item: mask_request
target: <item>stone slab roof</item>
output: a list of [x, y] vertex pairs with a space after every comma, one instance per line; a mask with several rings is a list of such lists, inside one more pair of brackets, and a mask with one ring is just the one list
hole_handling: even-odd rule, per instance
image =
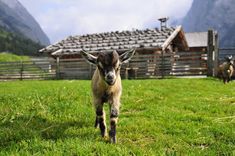
[[100, 51], [114, 51], [112, 50], [122, 51], [133, 48], [157, 48], [162, 49], [162, 47], [167, 40], [169, 43], [169, 38], [174, 38], [173, 34], [177, 34], [181, 29], [181, 25], [177, 28], [165, 28], [164, 30], [154, 29], [137, 30], [127, 31], [121, 31], [103, 33], [91, 34], [79, 36], [71, 36], [55, 44], [42, 49], [38, 52], [47, 53], [55, 56], [79, 54], [82, 49], [89, 51], [99, 52]]

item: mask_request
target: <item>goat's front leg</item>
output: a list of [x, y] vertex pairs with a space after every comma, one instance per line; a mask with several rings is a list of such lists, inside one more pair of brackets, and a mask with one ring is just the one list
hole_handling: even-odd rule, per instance
[[99, 124], [99, 127], [101, 132], [101, 136], [104, 137], [107, 135], [106, 128], [105, 115], [105, 111], [103, 109], [103, 103], [98, 101], [97, 101], [93, 104], [95, 104], [96, 113], [96, 117], [95, 126], [96, 128]]
[[119, 111], [120, 104], [119, 99], [118, 101], [111, 103], [110, 110], [110, 128], [109, 135], [111, 144], [112, 143], [116, 143], [116, 126], [118, 121]]

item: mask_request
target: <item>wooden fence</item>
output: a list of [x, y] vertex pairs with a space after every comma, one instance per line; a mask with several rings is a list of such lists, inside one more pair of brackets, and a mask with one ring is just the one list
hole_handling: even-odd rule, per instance
[[[207, 52], [176, 52], [170, 54], [166, 53], [162, 54], [151, 54], [135, 55], [128, 64], [123, 65], [121, 69], [121, 74], [122, 78], [131, 79], [163, 78], [167, 76], [196, 76], [207, 75], [207, 69], [208, 64], [207, 57]], [[93, 73], [95, 69], [95, 66], [89, 64], [82, 58], [78, 59], [59, 59], [55, 60], [51, 59], [41, 59], [29, 61], [15, 62], [0, 62], [0, 79], [4, 80], [15, 79], [23, 80], [26, 79], [91, 79]]]
[[232, 47], [228, 48], [219, 48], [219, 60], [222, 60], [223, 61], [226, 56], [233, 56], [234, 59], [235, 57], [235, 47]]
[[51, 79], [56, 78], [55, 66], [54, 60], [41, 59], [39, 60], [26, 61], [14, 62], [0, 62], [0, 80], [12, 80], [17, 79], [21, 80], [30, 79]]
[[[235, 59], [235, 47], [230, 47], [228, 48], [220, 48], [218, 49], [219, 53], [218, 65], [223, 63], [225, 61], [225, 57], [229, 56], [233, 56], [233, 59]], [[233, 79], [235, 79], [235, 73], [233, 73], [232, 78]]]

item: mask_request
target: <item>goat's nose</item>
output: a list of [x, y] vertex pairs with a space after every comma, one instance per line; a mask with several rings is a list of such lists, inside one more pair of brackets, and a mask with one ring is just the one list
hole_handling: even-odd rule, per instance
[[113, 79], [115, 77], [111, 74], [108, 74], [107, 77], [107, 79]]

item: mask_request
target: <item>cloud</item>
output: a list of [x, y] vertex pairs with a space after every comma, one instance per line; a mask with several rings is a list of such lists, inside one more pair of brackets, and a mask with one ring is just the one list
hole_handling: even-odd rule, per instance
[[164, 16], [168, 16], [172, 19], [182, 18], [186, 13], [191, 6], [192, 0], [178, 0], [177, 3], [173, 0], [147, 0], [149, 1], [143, 0], [86, 0], [37, 0], [38, 1], [30, 0], [19, 0], [33, 15], [40, 24], [42, 28], [50, 38], [52, 42], [58, 41], [70, 35], [78, 35], [90, 33], [96, 33], [109, 31], [124, 30], [135, 28], [142, 29], [147, 27], [158, 26], [159, 24], [157, 20], [160, 17]]

